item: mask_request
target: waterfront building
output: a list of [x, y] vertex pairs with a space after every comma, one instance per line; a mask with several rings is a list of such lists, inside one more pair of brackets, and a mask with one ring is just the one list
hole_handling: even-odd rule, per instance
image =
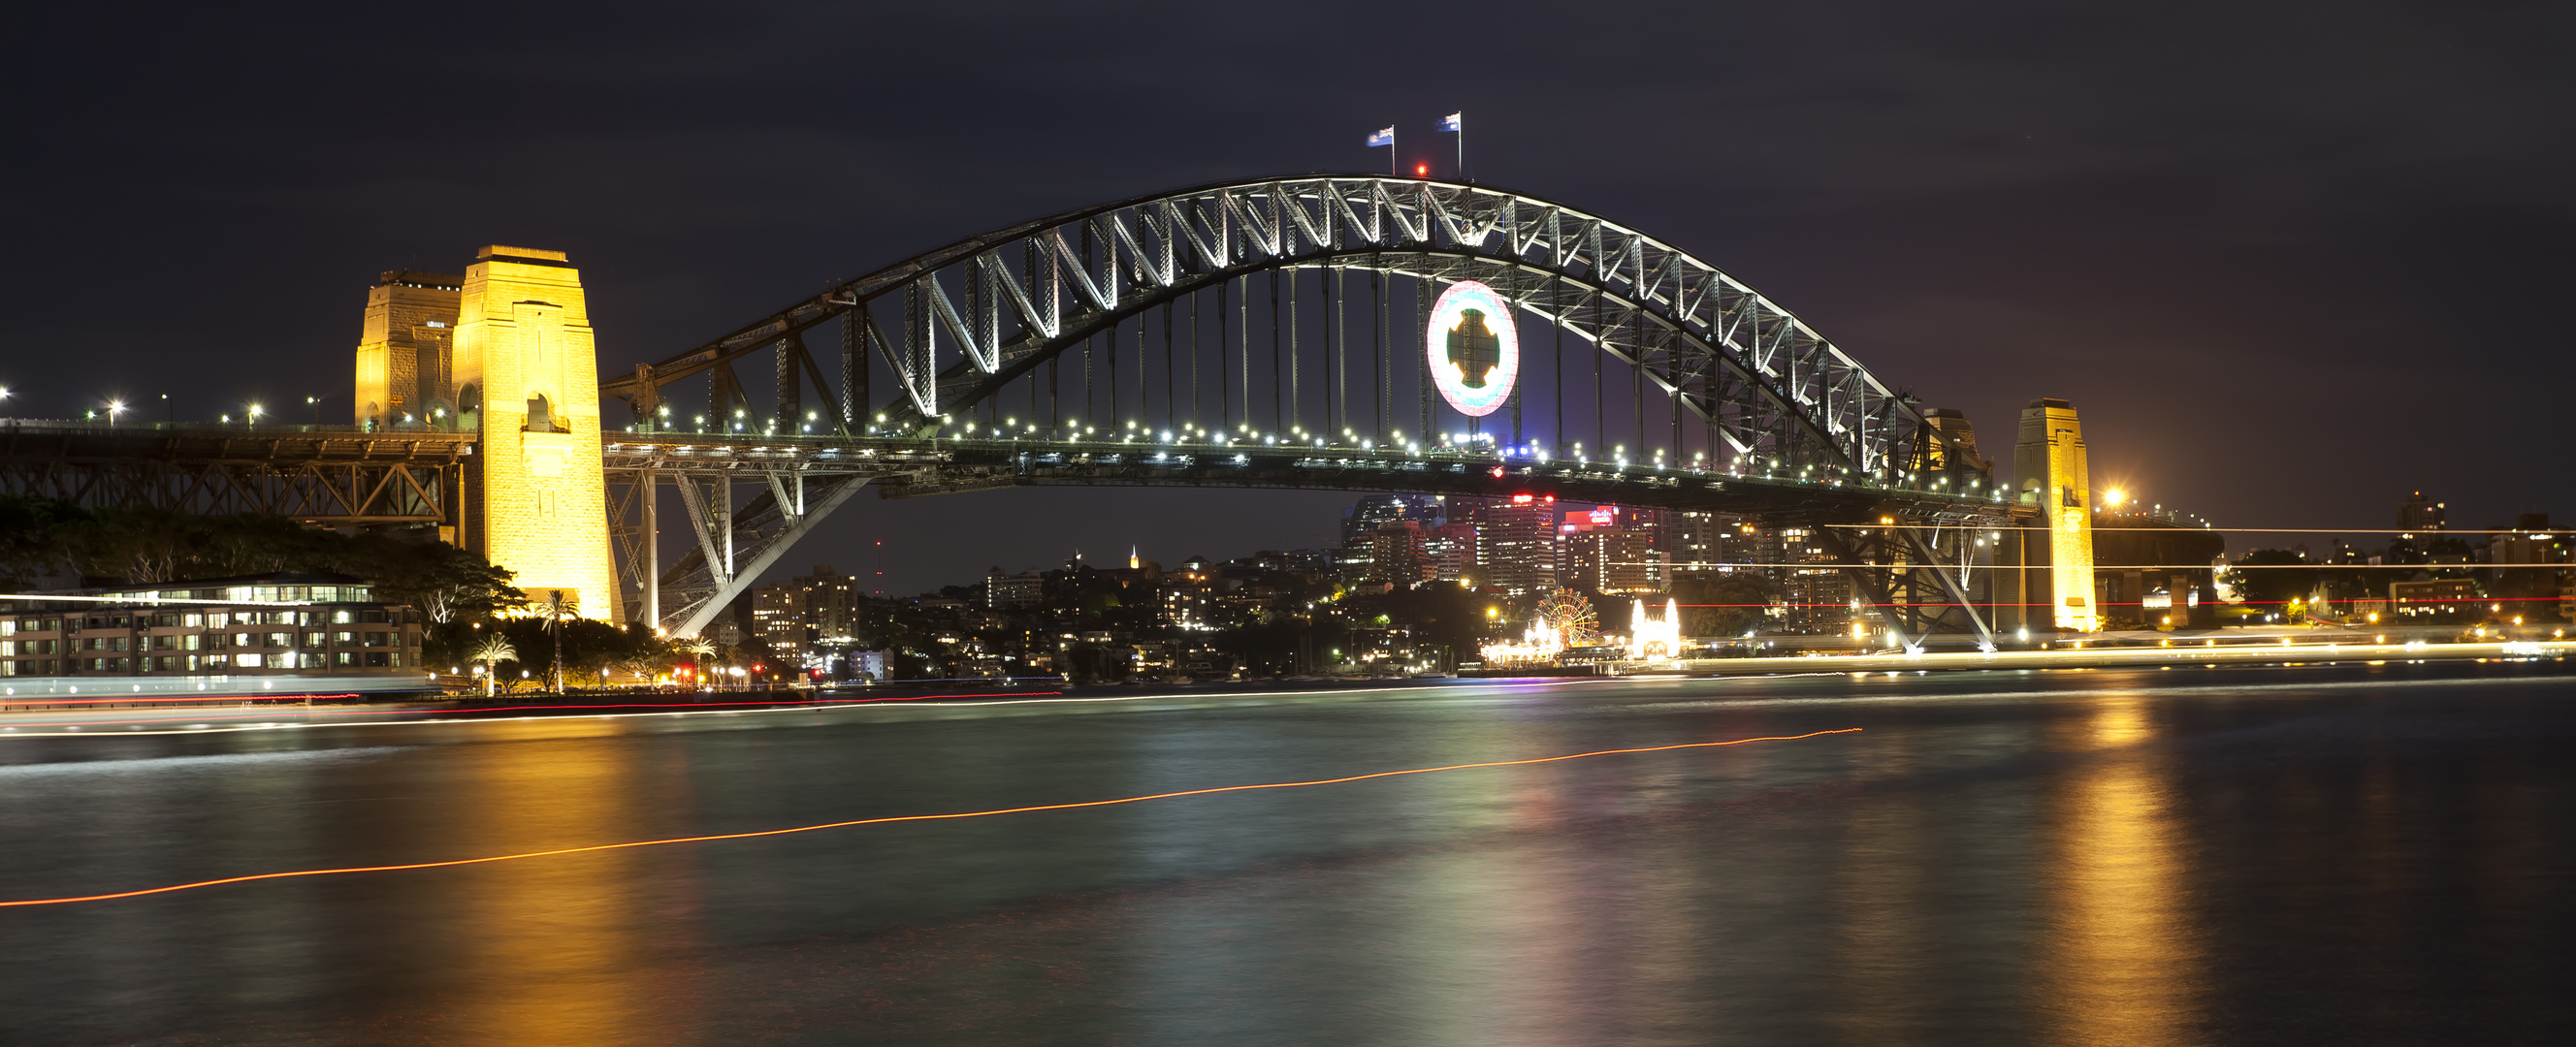
[[317, 573], [274, 573], [153, 585], [57, 590], [0, 602], [0, 677], [31, 677], [224, 675], [228, 676], [346, 676], [421, 672], [422, 615], [413, 607], [376, 600], [372, 584], [351, 576]]
[[2420, 578], [2414, 580], [2391, 582], [2389, 602], [2395, 613], [2408, 618], [2446, 616], [2473, 604], [2483, 596], [2475, 582], [2467, 579], [2445, 578]]

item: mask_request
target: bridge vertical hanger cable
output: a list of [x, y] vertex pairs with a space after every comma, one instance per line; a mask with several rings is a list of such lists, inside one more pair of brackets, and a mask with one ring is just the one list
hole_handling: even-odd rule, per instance
[[1379, 379], [1368, 393], [1368, 437], [1383, 447], [1386, 443], [1386, 271], [1376, 255], [1368, 255], [1368, 319], [1373, 323], [1368, 330], [1368, 370]]
[[1200, 293], [1194, 291], [1188, 296], [1189, 306], [1189, 353], [1192, 396], [1190, 402], [1192, 410], [1188, 417], [1193, 426], [1203, 420], [1203, 409], [1201, 403], [1201, 382]]
[[1249, 315], [1250, 297], [1248, 275], [1235, 278], [1234, 310], [1236, 335], [1236, 369], [1241, 385], [1241, 395], [1238, 403], [1242, 411], [1239, 424], [1246, 433], [1250, 433], [1250, 421], [1254, 413], [1252, 397], [1252, 372], [1250, 356], [1250, 330]]
[[[1417, 363], [1413, 370], [1416, 379], [1422, 447], [1428, 448], [1434, 444], [1433, 384], [1429, 367], [1429, 346], [1427, 328], [1434, 284], [1429, 277], [1419, 276], [1411, 281], [1417, 318], [1407, 339], [1407, 350]], [[1418, 347], [1411, 344], [1416, 336], [1424, 339]]]
[[1166, 419], [1165, 430], [1170, 431], [1178, 427], [1176, 388], [1176, 359], [1174, 341], [1173, 305], [1167, 302], [1163, 307], [1163, 339], [1166, 361], [1165, 377], [1166, 381], [1166, 393], [1165, 406]]
[[1327, 269], [1331, 286], [1328, 295], [1332, 312], [1326, 339], [1331, 355], [1331, 386], [1326, 397], [1332, 406], [1328, 411], [1329, 440], [1339, 440], [1348, 427], [1347, 347], [1346, 316], [1346, 268], [1335, 266]]
[[[1303, 407], [1301, 397], [1299, 341], [1299, 292], [1302, 281], [1302, 268], [1289, 268], [1286, 292], [1286, 351], [1287, 397], [1289, 420], [1283, 431], [1283, 437], [1302, 430]], [[1283, 238], [1289, 235], [1283, 230]]]
[[1231, 346], [1229, 336], [1229, 291], [1234, 281], [1227, 279], [1218, 281], [1216, 311], [1218, 323], [1216, 355], [1220, 365], [1219, 387], [1220, 403], [1219, 432], [1232, 434], [1232, 387]]
[[1377, 376], [1372, 405], [1372, 437], [1383, 446], [1388, 440], [1389, 399], [1391, 384], [1391, 369], [1386, 351], [1388, 340], [1388, 314], [1385, 297], [1387, 280], [1381, 255], [1371, 254], [1371, 290], [1374, 321], [1371, 349], [1371, 369]]
[[1280, 269], [1274, 268], [1269, 271], [1271, 344], [1273, 366], [1274, 432], [1284, 435], [1286, 431], [1287, 395], [1286, 369], [1280, 342]]

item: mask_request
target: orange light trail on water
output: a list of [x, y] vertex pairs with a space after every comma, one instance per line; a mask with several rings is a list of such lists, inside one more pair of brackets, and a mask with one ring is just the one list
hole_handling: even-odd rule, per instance
[[1223, 786], [1110, 799], [1027, 806], [978, 811], [878, 817], [776, 829], [603, 844], [472, 858], [390, 865], [299, 870], [246, 875], [120, 892], [51, 898], [0, 901], [0, 908], [43, 906], [114, 900], [267, 880], [454, 867], [566, 855], [679, 844], [759, 838], [890, 823], [942, 821], [1013, 814], [1114, 806], [1157, 800], [1235, 792], [1320, 786], [1376, 779], [1473, 769], [1554, 763], [1594, 757], [1735, 746], [1757, 742], [1797, 740], [1862, 731], [1857, 727], [1812, 732], [1793, 736], [1775, 736], [1606, 750], [1528, 759], [1492, 761], [1390, 771], [1316, 780]]

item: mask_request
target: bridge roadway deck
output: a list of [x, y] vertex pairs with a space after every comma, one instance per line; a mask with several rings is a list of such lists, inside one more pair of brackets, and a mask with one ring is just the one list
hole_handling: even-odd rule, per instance
[[2015, 508], [1990, 496], [1961, 496], [1945, 489], [1946, 477], [1924, 487], [1787, 476], [1740, 475], [1700, 469], [1499, 455], [1489, 450], [1413, 452], [1356, 448], [1169, 442], [1080, 442], [619, 432], [604, 437], [604, 463], [614, 479], [630, 479], [647, 469], [673, 475], [867, 476], [888, 499], [1027, 486], [1180, 486], [1377, 491], [1504, 497], [1520, 494], [1552, 495], [1559, 501], [1682, 510], [1756, 513], [1782, 521], [1858, 523], [1893, 514], [1916, 522], [2001, 523]]
[[213, 424], [10, 420], [0, 424], [0, 493], [59, 500], [91, 508], [147, 506], [197, 514], [260, 513], [335, 525], [450, 522], [462, 465], [476, 452], [476, 434], [419, 430], [375, 431], [335, 426]]

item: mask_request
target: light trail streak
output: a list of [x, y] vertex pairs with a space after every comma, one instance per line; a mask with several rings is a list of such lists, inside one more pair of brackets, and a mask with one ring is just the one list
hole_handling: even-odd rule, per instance
[[1237, 792], [1322, 786], [1386, 778], [1485, 768], [1547, 764], [1595, 757], [1735, 746], [1758, 742], [1800, 740], [1862, 731], [1857, 727], [1812, 732], [1793, 736], [1776, 736], [1605, 750], [1528, 759], [1492, 761], [1388, 771], [1316, 780], [1223, 786], [1100, 800], [1025, 806], [978, 811], [877, 817], [776, 829], [603, 844], [461, 859], [389, 865], [297, 870], [237, 876], [127, 891], [78, 896], [0, 901], [0, 908], [47, 906], [115, 900], [269, 880], [456, 867], [557, 856], [671, 845], [772, 837], [881, 824], [942, 821], [1026, 813], [1117, 806], [1157, 800]]
[[[540, 712], [554, 710], [665, 709], [696, 713], [792, 710], [889, 702], [905, 702], [950, 699], [1016, 698], [1062, 694], [1057, 691], [1019, 691], [993, 693], [908, 695], [850, 699], [813, 699], [771, 702], [744, 702], [517, 705], [447, 709], [312, 709], [304, 707], [276, 706], [239, 713], [126, 720], [88, 720], [33, 726], [115, 726], [163, 723], [253, 720], [272, 721], [293, 717], [344, 716], [451, 716], [457, 714], [499, 712]], [[135, 699], [114, 699], [121, 702], [141, 704]], [[49, 737], [41, 733], [21, 737]]]

